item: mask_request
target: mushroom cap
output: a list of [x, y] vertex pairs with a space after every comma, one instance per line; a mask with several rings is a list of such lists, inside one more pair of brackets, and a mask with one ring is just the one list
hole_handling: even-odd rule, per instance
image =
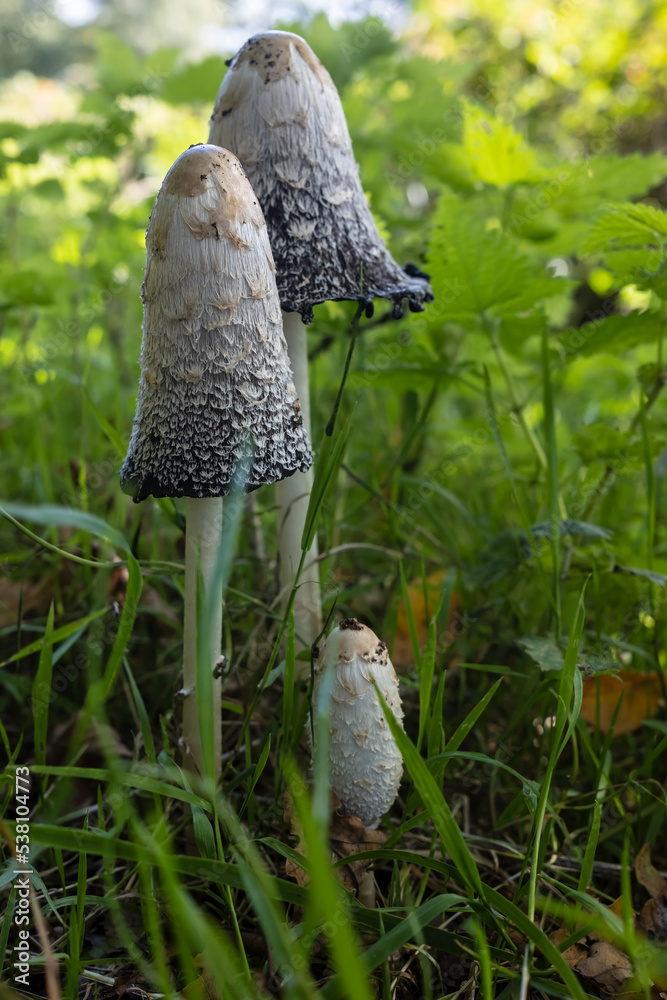
[[403, 717], [397, 676], [388, 655], [387, 647], [370, 628], [354, 619], [345, 619], [336, 626], [321, 646], [316, 666], [313, 693], [313, 706], [316, 711], [324, 671], [334, 670], [330, 711], [330, 764], [331, 788], [341, 801], [346, 811], [359, 817], [367, 827], [374, 828], [395, 800], [403, 769], [402, 757], [384, 716], [373, 682], [378, 688], [395, 717], [401, 725]]
[[277, 271], [277, 281], [283, 310], [300, 312], [304, 323], [312, 322], [312, 306], [330, 300], [361, 300], [369, 305], [375, 297], [393, 301], [396, 317], [401, 315], [403, 299], [408, 298], [411, 311], [420, 311], [433, 296], [426, 276], [412, 266], [402, 270], [388, 252], [374, 222], [362, 187], [340, 98], [329, 74], [302, 37], [287, 31], [270, 31], [252, 36], [234, 57], [219, 89], [211, 121], [210, 140], [233, 150], [242, 162], [266, 215]]
[[216, 146], [199, 144], [188, 148], [171, 167], [157, 196], [147, 232], [147, 258], [142, 291], [144, 310], [140, 387], [129, 449], [121, 470], [121, 487], [138, 502], [148, 497], [212, 497], [228, 495], [232, 486], [248, 491], [310, 468], [313, 454], [302, 421], [284, 336], [273, 260], [263, 214], [251, 186], [236, 156]]

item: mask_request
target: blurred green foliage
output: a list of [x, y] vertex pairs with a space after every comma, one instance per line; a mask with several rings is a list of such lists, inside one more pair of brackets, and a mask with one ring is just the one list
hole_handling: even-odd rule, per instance
[[[556, 438], [562, 511], [606, 526], [614, 540], [566, 535], [566, 595], [591, 570], [602, 582], [616, 563], [648, 563], [645, 535], [645, 458], [638, 436], [640, 399], [651, 406], [663, 383], [662, 344], [665, 310], [665, 219], [661, 205], [667, 158], [653, 147], [662, 114], [665, 70], [655, 62], [667, 19], [664, 4], [629, 2], [617, 19], [599, 24], [594, 6], [492, 5], [480, 1], [442, 17], [436, 4], [419, 3], [398, 41], [377, 16], [333, 30], [323, 14], [301, 27], [340, 86], [364, 185], [381, 229], [399, 261], [411, 259], [431, 272], [437, 301], [422, 315], [370, 328], [360, 341], [352, 383], [362, 434], [353, 435], [347, 462], [367, 485], [348, 483], [322, 527], [324, 546], [350, 540], [404, 546], [415, 559], [455, 568], [470, 585], [469, 607], [491, 603], [489, 628], [500, 613], [522, 633], [554, 629], [548, 610], [538, 604], [530, 581], [550, 554], [512, 550], [485, 580], [484, 561], [508, 530], [525, 529], [515, 505], [521, 502], [536, 524], [546, 513], [541, 344], [545, 336], [556, 397]], [[52, 79], [19, 73], [2, 84], [0, 213], [3, 254], [0, 295], [3, 426], [2, 473], [6, 492], [23, 500], [72, 504], [101, 513], [135, 537], [140, 556], [168, 555], [175, 526], [166, 521], [155, 534], [158, 505], [133, 509], [119, 493], [115, 474], [132, 419], [140, 338], [144, 230], [160, 180], [178, 152], [207, 137], [207, 117], [226, 66], [221, 55], [187, 62], [173, 45], [142, 52], [118, 34], [86, 25], [60, 55], [72, 59], [85, 44], [91, 60]], [[345, 305], [320, 307], [312, 333], [315, 440], [326, 422], [345, 352]], [[630, 576], [611, 602], [601, 588], [597, 635], [618, 633], [628, 612], [657, 594]], [[650, 460], [655, 464], [656, 518], [651, 565], [666, 567], [662, 509], [664, 418], [658, 408], [650, 411]], [[513, 494], [486, 409], [484, 374], [488, 369], [499, 428], [518, 492]], [[362, 564], [346, 555], [328, 568], [331, 580], [363, 579]], [[388, 586], [387, 567], [376, 561], [367, 589]], [[367, 488], [390, 500], [370, 510]], [[658, 653], [654, 634], [642, 636], [652, 656]], [[242, 584], [252, 593], [258, 583], [250, 575]], [[271, 512], [271, 490], [259, 502]], [[415, 521], [429, 534], [415, 536]]]
[[[326, 610], [367, 620], [393, 647], [402, 592], [397, 557], [425, 598], [446, 579], [455, 612], [429, 651], [436, 695], [427, 743], [434, 753], [484, 692], [489, 671], [506, 672], [480, 746], [509, 733], [518, 745], [513, 762], [528, 782], [517, 795], [493, 783], [475, 821], [486, 835], [507, 824], [515, 843], [527, 842], [552, 703], [553, 671], [560, 669], [583, 585], [588, 579], [580, 665], [588, 675], [631, 668], [658, 673], [664, 690], [667, 563], [665, 496], [667, 420], [662, 402], [667, 295], [666, 2], [638, 0], [577, 2], [419, 0], [409, 12], [390, 2], [387, 13], [405, 15], [398, 35], [378, 16], [333, 28], [323, 14], [293, 28], [308, 38], [340, 89], [364, 186], [379, 227], [397, 260], [430, 272], [436, 300], [421, 314], [386, 323], [383, 303], [361, 328], [343, 406], [350, 418], [348, 449], [318, 525]], [[131, 545], [132, 586], [145, 583], [124, 665], [133, 688], [110, 693], [109, 718], [142, 737], [150, 762], [174, 747], [177, 731], [172, 698], [181, 659], [183, 521], [179, 502], [149, 501], [135, 507], [119, 490], [118, 473], [130, 432], [137, 388], [145, 230], [157, 190], [174, 158], [192, 143], [204, 141], [226, 55], [201, 50], [189, 5], [168, 24], [160, 0], [136, 6], [104, 5], [99, 23], [66, 30], [51, 7], [8, 7], [0, 13], [0, 63], [8, 73], [0, 86], [0, 474], [2, 496], [26, 504], [55, 504], [74, 513], [39, 521], [47, 547], [0, 521], [0, 660], [20, 659], [0, 672], [5, 744], [29, 752], [33, 722], [28, 711], [34, 675], [26, 644], [52, 632], [63, 642], [40, 661], [38, 678], [55, 691], [48, 725], [70, 722], [86, 699], [87, 681], [116, 640], [106, 605], [124, 591], [106, 561], [118, 556], [117, 533], [85, 530], [87, 512], [121, 532]], [[581, 858], [593, 799], [608, 793], [612, 816], [600, 845], [616, 864], [626, 836], [636, 850], [664, 829], [665, 804], [656, 788], [665, 722], [658, 720], [612, 754], [610, 738], [579, 725], [574, 765], [566, 758], [553, 781], [559, 816], [548, 837]], [[225, 609], [225, 651], [235, 675], [255, 680], [266, 668], [276, 628], [276, 530], [274, 491], [268, 487], [247, 505]], [[310, 333], [314, 444], [319, 444], [339, 387], [354, 304], [319, 306]], [[280, 807], [266, 794], [259, 807], [248, 784], [256, 747], [246, 740], [255, 719], [245, 721], [231, 798], [272, 835], [281, 822]], [[71, 808], [69, 784], [57, 784], [39, 815], [54, 827]], [[301, 729], [285, 736], [275, 704], [260, 722], [276, 746], [296, 747]], [[407, 732], [416, 732], [413, 671], [405, 675]], [[226, 703], [226, 736], [243, 714], [243, 693]], [[434, 768], [447, 796], [458, 789], [458, 771]], [[67, 827], [61, 846], [72, 850], [78, 835]], [[425, 684], [420, 718], [428, 717], [430, 691]], [[79, 953], [70, 964], [74, 991]], [[33, 727], [43, 742], [44, 716]]]

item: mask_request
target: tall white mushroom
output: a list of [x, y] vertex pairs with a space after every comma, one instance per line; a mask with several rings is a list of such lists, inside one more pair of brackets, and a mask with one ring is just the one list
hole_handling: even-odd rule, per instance
[[334, 671], [331, 688], [329, 761], [331, 789], [341, 801], [346, 812], [358, 816], [367, 828], [377, 827], [383, 814], [391, 807], [397, 795], [403, 768], [401, 753], [388, 726], [380, 704], [374, 682], [398, 722], [402, 725], [403, 716], [397, 676], [388, 655], [387, 647], [370, 628], [351, 618], [340, 621], [321, 646], [316, 664], [313, 692], [313, 713], [317, 715], [323, 680], [327, 671]]
[[[283, 31], [271, 31], [253, 36], [234, 57], [219, 90], [211, 122], [210, 141], [226, 146], [239, 157], [255, 190], [266, 218], [277, 271], [277, 280], [288, 347], [306, 425], [310, 433], [308, 363], [305, 325], [313, 321], [313, 305], [333, 300], [356, 300], [366, 305], [370, 316], [373, 298], [384, 298], [394, 302], [394, 315], [400, 317], [404, 298], [415, 312], [433, 297], [426, 276], [410, 265], [403, 271], [390, 255], [379, 234], [363, 191], [341, 102], [330, 75], [301, 36]], [[280, 527], [281, 583], [288, 592], [301, 555], [301, 540], [312, 483], [311, 473], [287, 481], [278, 488]], [[304, 644], [312, 642], [322, 627], [316, 545], [310, 552], [295, 607]]]
[[[302, 418], [284, 337], [272, 254], [261, 208], [238, 159], [225, 149], [200, 143], [183, 153], [170, 169], [158, 194], [147, 232], [147, 259], [142, 292], [144, 312], [140, 386], [129, 449], [121, 470], [121, 486], [136, 502], [153, 497], [186, 497], [186, 558], [184, 638], [184, 738], [187, 752], [201, 771], [203, 765], [199, 723], [201, 704], [214, 699], [216, 773], [220, 765], [220, 680], [216, 668], [221, 652], [222, 597], [218, 566], [223, 527], [222, 498], [234, 488], [249, 491], [310, 468], [313, 456]], [[209, 636], [197, 635], [197, 588], [198, 566], [206, 592], [218, 588], [212, 599], [218, 610]], [[204, 642], [211, 671], [211, 690], [195, 691], [197, 644]]]

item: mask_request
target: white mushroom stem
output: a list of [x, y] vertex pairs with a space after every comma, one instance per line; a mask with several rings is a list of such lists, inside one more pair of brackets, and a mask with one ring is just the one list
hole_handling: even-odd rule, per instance
[[[201, 737], [200, 712], [212, 704], [214, 743], [214, 774], [217, 781], [221, 771], [221, 679], [215, 676], [222, 646], [222, 580], [219, 574], [219, 554], [222, 541], [222, 525], [223, 501], [221, 497], [200, 499], [186, 497], [186, 551], [185, 568], [183, 733], [186, 749], [186, 759], [203, 775], [205, 771]], [[203, 607], [210, 606], [220, 610], [212, 618], [206, 635], [197, 634], [197, 600], [198, 572], [203, 586]], [[197, 687], [197, 642], [205, 645], [209, 681], [205, 690]]]
[[[284, 607], [287, 603], [302, 556], [301, 544], [313, 483], [313, 468], [304, 473], [297, 472], [277, 484], [277, 492], [279, 527], [280, 583]], [[305, 557], [294, 602], [296, 645], [297, 650], [310, 647], [322, 630], [322, 615], [317, 537]], [[300, 402], [303, 425], [310, 438], [310, 403], [307, 340], [307, 329], [298, 313], [283, 313], [283, 326], [297, 394]], [[304, 675], [309, 667], [304, 661], [297, 661], [297, 669]]]

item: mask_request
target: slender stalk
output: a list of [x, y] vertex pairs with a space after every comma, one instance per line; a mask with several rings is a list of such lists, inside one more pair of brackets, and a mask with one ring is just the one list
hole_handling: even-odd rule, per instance
[[[548, 472], [548, 461], [539, 439], [527, 421], [518, 397], [498, 336], [499, 321], [494, 321], [485, 314], [482, 318], [484, 327], [489, 335], [492, 347], [507, 386], [512, 405], [512, 410], [516, 415], [525, 436], [532, 448], [542, 469]], [[558, 494], [558, 505], [560, 517], [565, 520], [568, 516], [562, 496]]]
[[359, 332], [359, 322], [365, 308], [364, 304], [360, 303], [352, 319], [350, 330], [350, 343], [344, 367], [343, 374], [334, 406], [330, 419], [325, 429], [328, 436], [332, 436], [337, 416], [342, 399], [344, 389], [347, 379], [350, 365]]
[[[313, 482], [313, 469], [305, 473], [298, 472], [277, 484], [280, 564], [280, 584], [283, 604], [285, 608], [301, 562], [302, 552], [301, 544]], [[315, 538], [306, 556], [298, 582], [299, 586], [294, 601], [296, 640], [297, 651], [310, 647], [321, 630], [322, 624], [320, 581], [317, 538]], [[309, 437], [311, 433], [307, 343], [307, 329], [298, 313], [283, 313], [283, 325], [297, 393], [300, 399], [302, 420]], [[297, 660], [297, 669], [306, 671], [307, 664]]]
[[[216, 666], [221, 654], [222, 638], [222, 580], [217, 578], [218, 556], [222, 541], [222, 498], [186, 498], [186, 549], [185, 572], [183, 733], [185, 747], [184, 760], [204, 775], [206, 755], [202, 743], [202, 720], [212, 721], [214, 774], [216, 781], [221, 772], [221, 680], [217, 675]], [[206, 606], [212, 587], [219, 591], [214, 606], [220, 610], [213, 617], [203, 636], [198, 628], [198, 608]], [[205, 644], [207, 662], [210, 666], [206, 690], [197, 689], [197, 641]], [[198, 594], [198, 579], [204, 592]]]

